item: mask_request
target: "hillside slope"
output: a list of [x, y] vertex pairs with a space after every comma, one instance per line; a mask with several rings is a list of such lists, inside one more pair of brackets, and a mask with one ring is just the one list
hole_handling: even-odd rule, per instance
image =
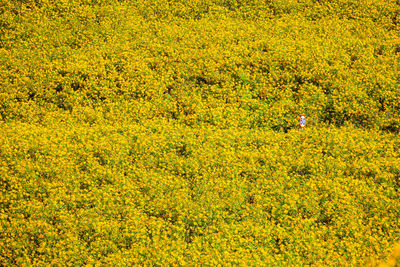
[[[370, 1], [342, 0], [282, 0], [276, 1], [218, 0], [136, 1], [108, 0], [0, 0], [0, 265], [66, 263], [71, 265], [94, 264], [185, 264], [360, 265], [383, 260], [400, 238], [400, 65], [400, 2], [392, 0]], [[307, 128], [299, 130], [298, 121], [300, 114], [307, 115]]]

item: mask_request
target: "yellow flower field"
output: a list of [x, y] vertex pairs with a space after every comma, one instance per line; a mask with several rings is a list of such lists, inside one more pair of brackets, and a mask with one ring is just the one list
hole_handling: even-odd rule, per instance
[[[295, 266], [300, 265], [369, 266], [400, 266], [400, 1], [392, 0], [180, 0], [172, 1], [150, 0], [0, 0], [0, 265], [11, 266], [18, 265], [186, 265]], [[301, 131], [298, 120], [303, 113], [307, 118], [307, 126]]]

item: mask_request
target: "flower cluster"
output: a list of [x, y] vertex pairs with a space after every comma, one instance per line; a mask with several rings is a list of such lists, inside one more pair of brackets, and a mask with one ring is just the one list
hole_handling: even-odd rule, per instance
[[[397, 265], [399, 251], [392, 246], [400, 241], [400, 65], [400, 1], [314, 0], [179, 0], [175, 1], [75, 0], [0, 0], [0, 265], [95, 264], [194, 265], [236, 264], [241, 265], [359, 265], [382, 262], [388, 254], [388, 264]], [[307, 116], [307, 126], [301, 131], [297, 122], [302, 113]]]

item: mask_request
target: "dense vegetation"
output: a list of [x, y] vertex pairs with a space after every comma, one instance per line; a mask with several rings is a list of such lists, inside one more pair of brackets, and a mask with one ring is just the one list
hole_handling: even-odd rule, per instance
[[[350, 265], [361, 265], [385, 261], [394, 266], [400, 249], [393, 249], [400, 239], [400, 1], [390, 0], [178, 0], [174, 1], [154, 0], [0, 0], [0, 265], [89, 264], [191, 264]], [[298, 121], [300, 114], [307, 115], [307, 128], [299, 130]]]

